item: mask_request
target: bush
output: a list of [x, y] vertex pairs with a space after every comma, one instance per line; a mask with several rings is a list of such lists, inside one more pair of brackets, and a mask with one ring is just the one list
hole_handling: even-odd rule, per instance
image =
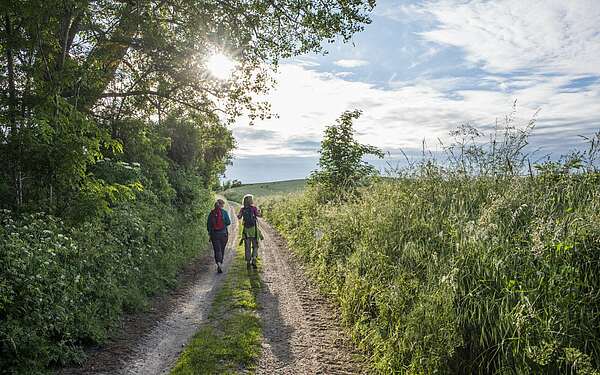
[[177, 270], [200, 250], [207, 239], [203, 224], [211, 196], [208, 191], [196, 188], [195, 205], [186, 209], [177, 209], [153, 199], [149, 192], [133, 203], [122, 204], [103, 217], [72, 227], [53, 216], [45, 214], [29, 214], [17, 215], [7, 210], [0, 211], [0, 268], [3, 276], [0, 282], [0, 370], [27, 373], [43, 372], [46, 366], [62, 364], [83, 359], [83, 345], [103, 341], [124, 310], [136, 309], [144, 305], [148, 297], [174, 283]]
[[290, 247], [308, 263], [314, 278], [339, 302], [344, 320], [359, 346], [372, 354], [374, 368], [381, 373], [597, 373], [600, 366], [600, 256], [600, 174], [545, 174], [535, 177], [492, 178], [437, 175], [433, 173], [419, 178], [382, 181], [360, 191], [360, 199], [322, 204], [318, 186], [287, 200], [262, 202], [263, 211], [288, 241]]

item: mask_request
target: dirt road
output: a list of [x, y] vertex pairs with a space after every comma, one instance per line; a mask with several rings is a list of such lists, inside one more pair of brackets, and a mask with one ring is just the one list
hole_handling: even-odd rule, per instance
[[282, 238], [268, 224], [261, 222], [261, 229], [265, 237], [259, 255], [262, 260], [264, 288], [259, 296], [260, 311], [263, 330], [262, 358], [260, 359], [257, 374], [361, 374], [366, 373], [362, 358], [351, 345], [339, 326], [339, 316], [336, 310], [318, 291], [305, 275], [300, 264], [293, 256]]
[[141, 375], [168, 374], [186, 344], [202, 323], [206, 320], [214, 295], [221, 285], [237, 246], [237, 219], [230, 208], [232, 223], [230, 227], [230, 238], [225, 255], [223, 274], [216, 274], [212, 248], [202, 257], [184, 270], [182, 286], [168, 295], [155, 301], [151, 310], [145, 313], [133, 315], [124, 320], [122, 332], [114, 339], [102, 348], [92, 353], [84, 365], [80, 368], [63, 369], [60, 374], [114, 374]]
[[[261, 228], [265, 238], [261, 245], [259, 254], [263, 265], [262, 277], [264, 286], [259, 296], [260, 313], [263, 329], [262, 353], [257, 370], [258, 374], [284, 374], [289, 375], [312, 374], [362, 374], [366, 372], [362, 365], [362, 360], [342, 332], [336, 310], [318, 292], [306, 276], [280, 236], [268, 224], [261, 220]], [[212, 251], [185, 269], [183, 285], [168, 295], [155, 300], [151, 311], [127, 317], [123, 322], [122, 332], [104, 347], [93, 352], [82, 367], [60, 370], [60, 374], [137, 374], [144, 375], [167, 374], [191, 337], [206, 320], [214, 296], [220, 287], [229, 267], [237, 242], [237, 221], [234, 210], [230, 208], [233, 224], [230, 228], [230, 239], [224, 262], [224, 274], [215, 273]]]

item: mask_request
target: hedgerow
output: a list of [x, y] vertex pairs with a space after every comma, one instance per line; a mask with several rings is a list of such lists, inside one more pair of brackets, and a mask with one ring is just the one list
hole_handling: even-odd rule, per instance
[[188, 260], [199, 253], [207, 239], [203, 226], [203, 211], [208, 209], [210, 194], [205, 189], [201, 207], [185, 210], [162, 205], [157, 207], [143, 201], [122, 205], [103, 217], [73, 227], [54, 216], [42, 213], [17, 215], [7, 210], [0, 211], [0, 265], [3, 276], [0, 283], [0, 370], [26, 373], [44, 372], [46, 367], [81, 361], [85, 345], [104, 341], [124, 311], [130, 311], [144, 306], [148, 297], [174, 283], [177, 270]]
[[505, 179], [467, 178], [429, 178], [380, 181], [349, 200], [319, 204], [319, 187], [314, 187], [303, 194], [283, 200], [263, 202], [263, 210], [287, 240], [292, 249], [308, 263], [317, 281], [339, 302], [344, 320], [359, 346], [372, 354], [374, 368], [381, 373], [564, 373], [593, 374], [600, 368], [600, 199], [600, 174], [546, 175]]

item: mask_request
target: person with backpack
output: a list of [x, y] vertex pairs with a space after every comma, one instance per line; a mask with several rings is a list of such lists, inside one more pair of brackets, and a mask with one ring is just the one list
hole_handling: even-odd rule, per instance
[[215, 261], [217, 265], [217, 272], [222, 274], [222, 266], [225, 250], [228, 240], [228, 230], [227, 228], [231, 223], [228, 212], [224, 208], [225, 202], [221, 199], [219, 199], [215, 202], [214, 209], [209, 213], [207, 221], [207, 228], [210, 240], [212, 243]]
[[262, 216], [257, 207], [253, 205], [253, 196], [249, 194], [243, 197], [242, 207], [237, 215], [238, 219], [243, 219], [242, 239], [240, 240], [244, 242], [245, 252], [245, 259], [248, 267], [252, 266], [253, 268], [257, 268], [256, 259], [258, 255], [259, 239], [261, 239], [261, 235], [258, 226], [258, 222], [257, 218]]

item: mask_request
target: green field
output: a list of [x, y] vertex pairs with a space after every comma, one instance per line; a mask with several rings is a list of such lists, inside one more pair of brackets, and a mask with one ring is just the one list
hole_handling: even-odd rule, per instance
[[279, 181], [263, 183], [247, 184], [223, 191], [221, 194], [231, 201], [240, 202], [245, 194], [253, 194], [257, 199], [274, 196], [299, 192], [303, 190], [306, 186], [306, 179], [298, 179], [296, 180]]

